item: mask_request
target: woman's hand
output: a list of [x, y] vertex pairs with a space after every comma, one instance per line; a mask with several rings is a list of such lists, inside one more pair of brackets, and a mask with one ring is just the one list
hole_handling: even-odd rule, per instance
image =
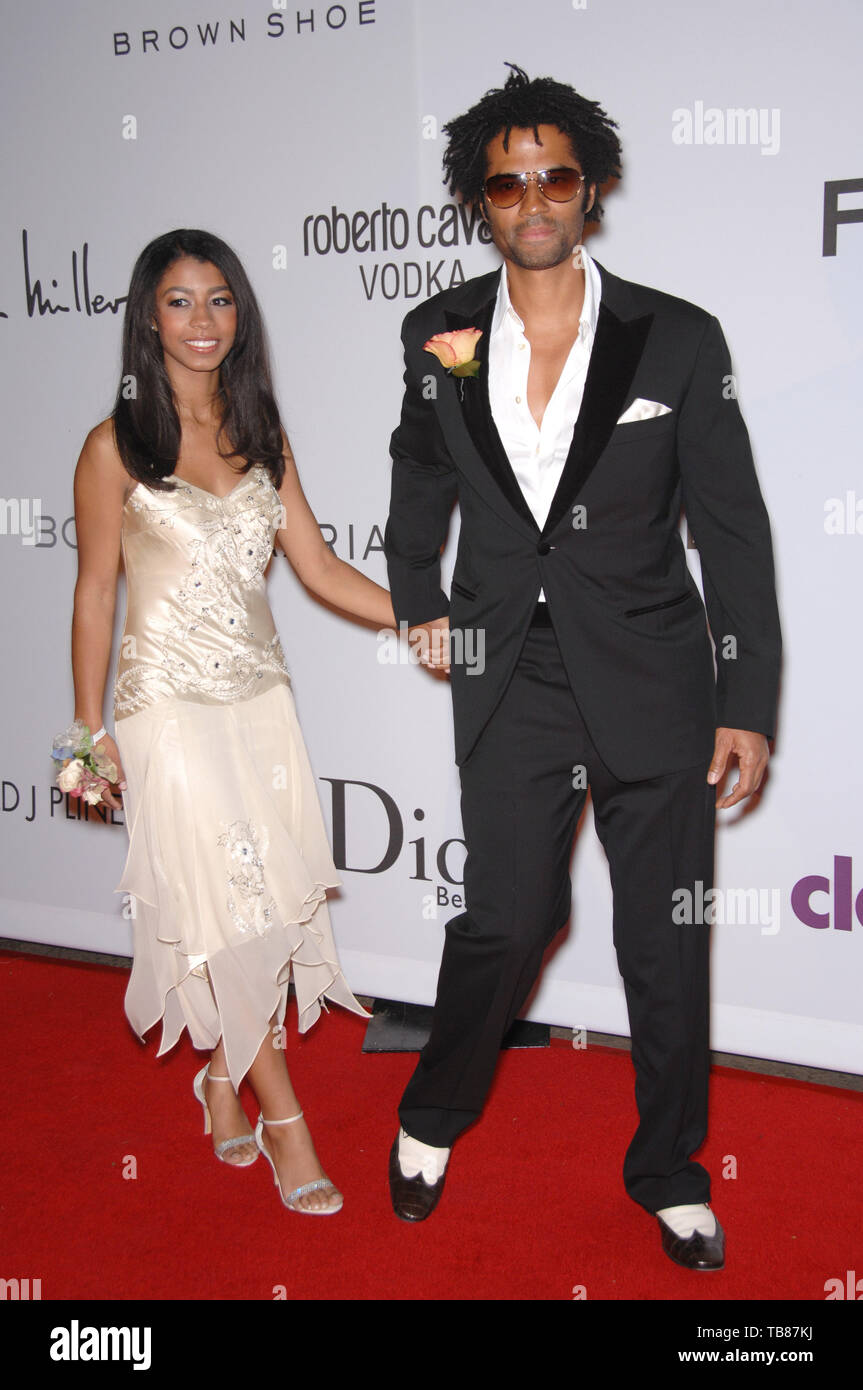
[[408, 634], [408, 640], [412, 648], [417, 651], [419, 662], [440, 679], [450, 674], [449, 617], [442, 618], [410, 628]]
[[[114, 740], [106, 733], [91, 749], [86, 755], [79, 752], [76, 758], [64, 758], [56, 781], [63, 792], [82, 798], [87, 805], [103, 802], [115, 809], [122, 809], [121, 794], [126, 784], [118, 749]], [[106, 763], [114, 764], [115, 776], [110, 780], [100, 770]], [[107, 784], [99, 788], [99, 800], [93, 803], [89, 798], [98, 783]], [[77, 761], [81, 765], [68, 779], [63, 776]], [[90, 767], [90, 763], [95, 764], [95, 771]]]
[[115, 765], [117, 769], [117, 775], [115, 781], [110, 784], [109, 789], [103, 791], [101, 800], [114, 809], [122, 809], [121, 793], [126, 789], [126, 783], [118, 748], [112, 736], [106, 734], [94, 747], [102, 755], [110, 759]]

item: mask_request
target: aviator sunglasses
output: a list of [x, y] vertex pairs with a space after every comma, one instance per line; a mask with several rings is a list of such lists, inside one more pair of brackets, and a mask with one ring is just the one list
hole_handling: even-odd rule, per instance
[[486, 179], [483, 188], [488, 201], [497, 208], [510, 208], [520, 202], [526, 194], [529, 181], [535, 180], [540, 191], [547, 199], [556, 202], [568, 202], [575, 197], [584, 179], [584, 175], [578, 170], [566, 167], [559, 167], [554, 169], [514, 173], [495, 174]]

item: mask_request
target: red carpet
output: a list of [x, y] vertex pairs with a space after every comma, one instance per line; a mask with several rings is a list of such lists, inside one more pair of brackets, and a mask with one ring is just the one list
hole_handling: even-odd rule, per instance
[[[3, 953], [0, 958], [3, 985], [3, 1062], [6, 1103], [2, 1203], [2, 1278], [42, 1278], [42, 1299], [272, 1300], [281, 1285], [289, 1299], [490, 1300], [571, 1300], [574, 1286], [584, 1286], [588, 1300], [825, 1300], [825, 1281], [863, 1267], [859, 1167], [863, 1096], [838, 1089], [717, 1069], [713, 1073], [710, 1135], [699, 1156], [714, 1176], [714, 1206], [728, 1234], [728, 1267], [708, 1276], [678, 1269], [662, 1254], [655, 1222], [625, 1195], [620, 1177], [623, 1154], [636, 1120], [629, 1054], [596, 1047], [580, 1052], [559, 1041], [547, 1050], [505, 1053], [486, 1115], [455, 1149], [441, 1206], [428, 1222], [415, 1228], [396, 1220], [389, 1205], [386, 1171], [399, 1094], [415, 1062], [412, 1055], [362, 1055], [364, 1022], [335, 1008], [305, 1038], [289, 1035], [288, 1063], [324, 1164], [345, 1194], [345, 1208], [333, 1219], [305, 1218], [282, 1208], [265, 1162], [237, 1172], [214, 1160], [190, 1083], [202, 1061], [186, 1041], [158, 1062], [156, 1029], [146, 1049], [131, 1034], [121, 1009], [127, 975], [119, 970]], [[730, 1155], [736, 1160], [736, 1178], [722, 1179]], [[131, 1155], [138, 1171], [134, 1181], [122, 1176]]]

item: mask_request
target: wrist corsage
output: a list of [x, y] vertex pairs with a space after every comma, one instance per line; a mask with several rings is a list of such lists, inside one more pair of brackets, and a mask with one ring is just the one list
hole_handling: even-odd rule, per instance
[[[104, 791], [109, 790], [112, 783], [116, 783], [118, 772], [117, 766], [106, 753], [96, 747], [88, 725], [81, 720], [75, 720], [69, 728], [54, 738], [52, 756], [56, 762], [65, 764], [55, 780], [62, 791], [74, 797], [80, 797], [89, 805], [100, 803]], [[104, 735], [104, 730], [100, 730], [97, 737]]]

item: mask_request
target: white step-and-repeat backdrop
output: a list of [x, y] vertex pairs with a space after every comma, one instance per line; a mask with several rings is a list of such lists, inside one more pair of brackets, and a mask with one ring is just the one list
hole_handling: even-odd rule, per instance
[[[863, 200], [859, 81], [863, 10], [839, 0], [727, 0], [721, 7], [684, 0], [471, 0], [292, 0], [99, 0], [31, 6], [3, 4], [4, 194], [0, 232], [0, 331], [4, 344], [4, 448], [0, 508], [3, 622], [2, 817], [2, 936], [129, 954], [128, 904], [114, 894], [127, 848], [121, 814], [103, 822], [52, 786], [51, 737], [73, 717], [69, 633], [76, 565], [71, 476], [87, 430], [110, 411], [118, 382], [123, 301], [134, 260], [147, 241], [176, 226], [206, 227], [234, 245], [247, 267], [268, 323], [281, 406], [312, 508], [337, 553], [385, 584], [382, 542], [389, 492], [389, 441], [401, 395], [400, 318], [422, 298], [498, 264], [475, 222], [451, 202], [441, 182], [442, 124], [506, 78], [505, 60], [573, 84], [619, 122], [626, 166], [589, 249], [612, 271], [705, 305], [723, 322], [773, 524], [787, 653], [779, 738], [766, 792], [752, 814], [721, 813], [713, 956], [713, 1046], [730, 1051], [859, 1071], [862, 1053], [863, 853], [859, 719], [863, 485], [860, 450]], [[344, 885], [332, 908], [342, 959], [355, 992], [431, 1002], [446, 918], [461, 908], [462, 846], [448, 688], [418, 667], [383, 660], [393, 648], [312, 601], [279, 555], [270, 569], [270, 592]], [[611, 937], [608, 875], [587, 814], [573, 862], [574, 920], [552, 954], [528, 1015], [554, 1024], [628, 1032]]]

